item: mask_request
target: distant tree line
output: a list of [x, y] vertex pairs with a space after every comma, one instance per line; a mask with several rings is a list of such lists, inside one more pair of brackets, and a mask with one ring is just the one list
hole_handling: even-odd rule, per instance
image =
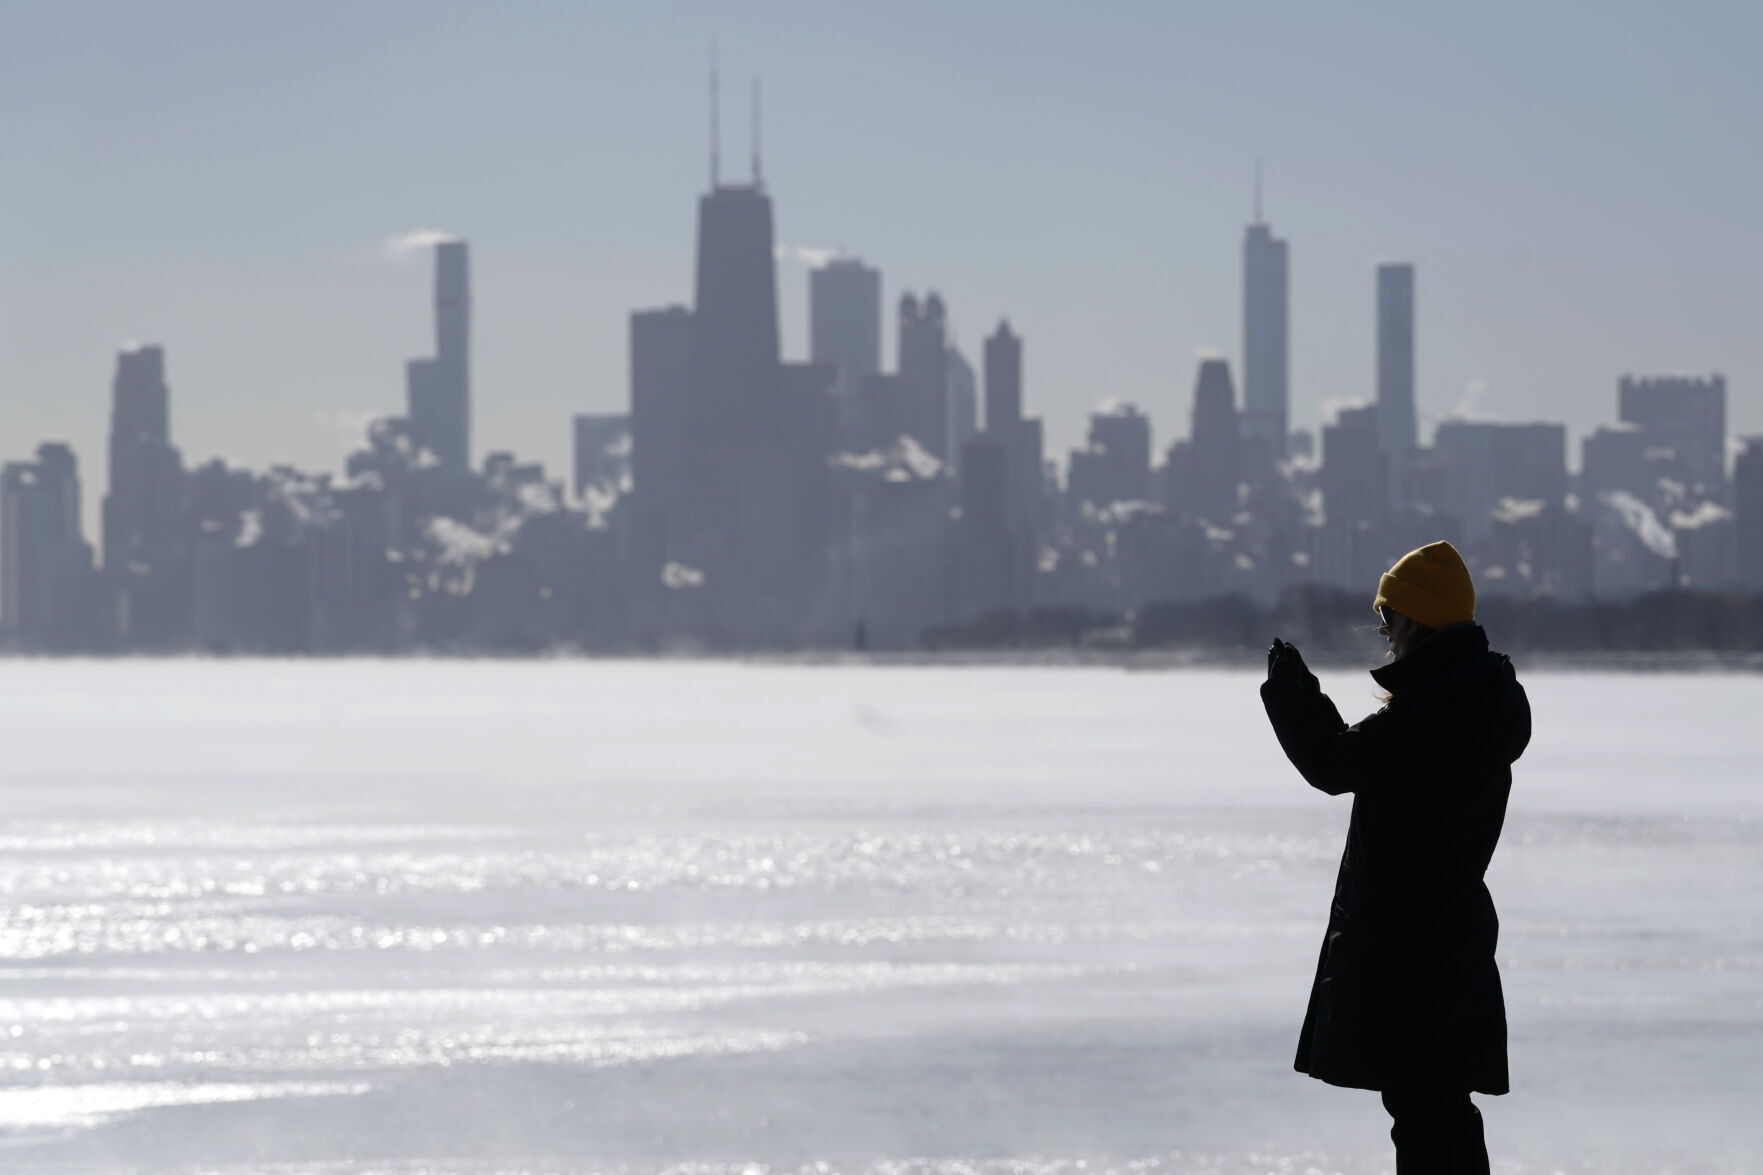
[[[1275, 603], [1263, 604], [1241, 595], [1217, 596], [1189, 602], [1161, 602], [1127, 613], [1065, 607], [988, 613], [959, 624], [927, 629], [921, 643], [930, 650], [1041, 650], [1072, 649], [1233, 651], [1263, 649], [1275, 634], [1312, 653], [1348, 656], [1380, 648], [1368, 594], [1306, 584], [1283, 593]], [[1624, 600], [1576, 602], [1495, 596], [1481, 600], [1476, 614], [1498, 649], [1515, 652], [1686, 652], [1763, 653], [1763, 596], [1669, 589]]]

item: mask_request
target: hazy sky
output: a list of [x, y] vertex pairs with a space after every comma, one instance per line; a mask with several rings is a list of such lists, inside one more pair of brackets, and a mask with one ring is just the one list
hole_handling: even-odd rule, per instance
[[[1466, 403], [1486, 415], [1566, 419], [1576, 434], [1612, 416], [1621, 372], [1725, 372], [1734, 432], [1763, 432], [1763, 130], [1763, 5], [1631, 4], [886, 3], [22, 3], [0, 0], [0, 456], [24, 456], [45, 436], [73, 440], [97, 497], [114, 349], [133, 339], [167, 346], [175, 438], [190, 458], [337, 468], [368, 416], [402, 411], [402, 359], [431, 350], [428, 258], [392, 259], [382, 242], [418, 228], [457, 231], [474, 246], [476, 452], [509, 446], [565, 473], [571, 412], [625, 407], [627, 311], [690, 298], [695, 200], [706, 185], [706, 56], [714, 34], [724, 62], [724, 174], [745, 175], [748, 76], [765, 81], [765, 167], [782, 244], [843, 248], [882, 268], [889, 305], [904, 288], [941, 290], [970, 359], [1002, 313], [1026, 336], [1026, 398], [1060, 451], [1080, 439], [1087, 409], [1110, 395], [1140, 403], [1154, 416], [1157, 449], [1186, 432], [1196, 347], [1240, 355], [1240, 251], [1255, 158], [1265, 160], [1268, 220], [1292, 244], [1293, 422], [1313, 427], [1328, 403], [1370, 395], [1374, 262], [1416, 263], [1422, 425]], [[805, 356], [806, 268], [780, 263], [786, 355]]]

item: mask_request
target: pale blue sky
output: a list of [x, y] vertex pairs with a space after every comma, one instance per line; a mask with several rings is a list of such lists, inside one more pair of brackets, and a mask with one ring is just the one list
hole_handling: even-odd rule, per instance
[[[1719, 4], [827, 3], [0, 3], [0, 456], [22, 456], [45, 436], [73, 440], [97, 496], [113, 350], [128, 339], [167, 346], [176, 438], [188, 457], [337, 468], [366, 416], [402, 409], [401, 360], [429, 350], [428, 263], [385, 258], [382, 240], [420, 227], [456, 231], [474, 245], [476, 448], [511, 447], [565, 473], [570, 413], [625, 405], [627, 310], [691, 298], [694, 201], [705, 185], [705, 63], [711, 35], [721, 38], [726, 172], [745, 174], [748, 75], [766, 83], [765, 166], [782, 243], [843, 247], [882, 268], [890, 304], [903, 288], [942, 290], [969, 356], [1002, 313], [1025, 335], [1027, 400], [1061, 450], [1079, 439], [1090, 406], [1116, 395], [1152, 413], [1158, 449], [1185, 431], [1197, 347], [1240, 353], [1240, 248], [1255, 157], [1266, 160], [1268, 219], [1292, 243], [1293, 420], [1313, 427], [1327, 402], [1367, 396], [1372, 381], [1372, 265], [1393, 258], [1417, 264], [1422, 425], [1461, 404], [1472, 383], [1485, 414], [1567, 420], [1576, 434], [1612, 416], [1619, 373], [1724, 371], [1735, 432], [1763, 432], [1763, 238], [1754, 221], [1763, 187], [1763, 5]], [[780, 265], [786, 353], [804, 354], [806, 271]]]

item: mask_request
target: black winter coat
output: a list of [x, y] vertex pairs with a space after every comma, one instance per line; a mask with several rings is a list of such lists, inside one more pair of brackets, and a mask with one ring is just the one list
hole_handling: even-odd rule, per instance
[[1262, 686], [1262, 699], [1285, 753], [1309, 784], [1331, 795], [1354, 792], [1350, 827], [1296, 1059], [1296, 1069], [1333, 1084], [1375, 1090], [1427, 1088], [1501, 1094], [1508, 1091], [1505, 1009], [1495, 953], [1499, 923], [1483, 878], [1502, 827], [1514, 763], [1530, 740], [1530, 710], [1508, 657], [1490, 651], [1484, 629], [1468, 623], [1440, 629], [1402, 658], [1371, 673], [1392, 699], [1383, 708], [1349, 728], [1311, 674], [1275, 676]]

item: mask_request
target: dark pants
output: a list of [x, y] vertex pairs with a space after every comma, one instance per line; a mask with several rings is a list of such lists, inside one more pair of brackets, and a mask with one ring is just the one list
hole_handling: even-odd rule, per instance
[[1404, 1091], [1384, 1091], [1382, 1101], [1394, 1120], [1391, 1135], [1397, 1150], [1397, 1175], [1489, 1175], [1489, 1165], [1481, 1117], [1466, 1092]]

